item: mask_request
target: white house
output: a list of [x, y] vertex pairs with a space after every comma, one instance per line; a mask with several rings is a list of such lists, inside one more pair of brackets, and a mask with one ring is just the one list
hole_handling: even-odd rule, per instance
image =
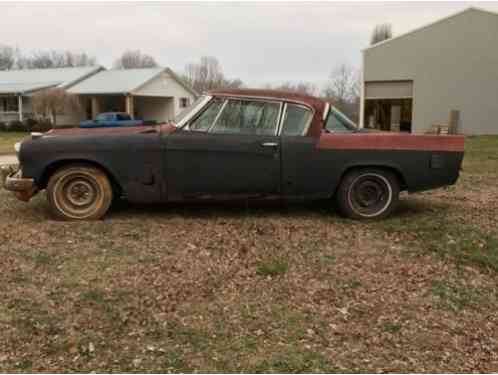
[[68, 91], [69, 93], [79, 95], [83, 106], [85, 110], [83, 115], [85, 119], [95, 118], [98, 113], [112, 111], [127, 112], [134, 118], [149, 121], [163, 122], [172, 119], [184, 108], [194, 101], [197, 93], [187, 85], [169, 68], [148, 68], [146, 69], [111, 70], [103, 70], [73, 86]]
[[84, 67], [45, 69], [18, 70], [0, 71], [0, 122], [8, 122], [18, 120], [22, 121], [25, 118], [31, 117], [33, 114], [31, 103], [31, 96], [38, 91], [49, 88], [60, 88], [67, 89], [104, 69], [100, 66]]

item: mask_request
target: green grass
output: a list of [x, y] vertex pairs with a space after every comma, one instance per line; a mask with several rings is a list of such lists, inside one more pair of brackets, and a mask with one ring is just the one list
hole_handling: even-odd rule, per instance
[[402, 328], [401, 324], [388, 322], [383, 325], [383, 330], [386, 332], [393, 333], [391, 334], [398, 333], [401, 329]]
[[453, 284], [444, 280], [435, 280], [432, 284], [431, 292], [438, 300], [440, 307], [457, 312], [465, 308], [476, 306], [478, 305], [482, 297], [481, 292], [475, 288], [474, 288], [459, 284]]
[[281, 259], [275, 258], [276, 259], [271, 259], [267, 261], [260, 262], [257, 268], [256, 273], [261, 276], [268, 276], [272, 277], [284, 274], [288, 271], [289, 266], [287, 261], [285, 259]]
[[22, 132], [6, 132], [0, 131], [0, 154], [5, 153], [15, 153], [14, 148], [14, 144], [19, 141], [28, 136], [29, 134], [30, 133]]
[[434, 253], [444, 259], [453, 260], [458, 265], [471, 264], [486, 269], [498, 272], [498, 237], [494, 234], [485, 233], [477, 224], [463, 223], [453, 218], [443, 209], [438, 210], [429, 216], [424, 215], [395, 217], [374, 224], [392, 238], [402, 238], [409, 234], [404, 243], [409, 253], [420, 255], [422, 251]]
[[477, 137], [467, 137], [465, 141], [465, 155], [463, 163], [463, 169], [465, 173], [476, 174], [498, 174], [497, 163], [498, 165], [498, 136], [481, 136]]

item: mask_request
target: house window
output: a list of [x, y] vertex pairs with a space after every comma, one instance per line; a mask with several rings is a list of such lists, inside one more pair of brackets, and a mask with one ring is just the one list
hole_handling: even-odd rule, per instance
[[180, 99], [180, 108], [187, 108], [189, 105], [189, 98], [183, 97], [181, 98]]
[[7, 97], [0, 98], [0, 111], [5, 112], [18, 112], [19, 109], [18, 104], [18, 98], [16, 97], [9, 97], [11, 96]]

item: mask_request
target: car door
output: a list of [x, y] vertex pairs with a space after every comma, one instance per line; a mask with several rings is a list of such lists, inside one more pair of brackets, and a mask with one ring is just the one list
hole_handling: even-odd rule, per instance
[[318, 137], [313, 137], [307, 133], [313, 119], [314, 113], [310, 107], [295, 103], [285, 103], [280, 135], [281, 139], [282, 165], [282, 194], [286, 199], [303, 198], [318, 198], [329, 192], [330, 188], [327, 184], [328, 175], [332, 166], [331, 163], [323, 163], [320, 159], [321, 156], [317, 148]]
[[165, 164], [168, 200], [215, 198], [223, 199], [253, 197], [271, 196], [280, 194], [280, 146], [277, 131], [282, 105], [279, 101], [251, 100], [236, 98], [225, 98], [215, 97], [198, 116], [193, 118], [184, 128], [169, 135], [166, 140]]
[[314, 117], [325, 116], [325, 131], [329, 133], [342, 133], [355, 131], [355, 125], [341, 113], [334, 109], [325, 113], [316, 113], [309, 107], [294, 103], [285, 103], [280, 135], [281, 139], [282, 167], [282, 195], [286, 198], [328, 198], [338, 185], [349, 153], [330, 149], [318, 149], [319, 136], [313, 136], [309, 134], [308, 130]]

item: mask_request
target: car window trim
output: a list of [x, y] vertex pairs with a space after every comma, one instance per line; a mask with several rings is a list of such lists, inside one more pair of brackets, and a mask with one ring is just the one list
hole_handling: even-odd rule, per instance
[[[277, 116], [276, 124], [275, 129], [273, 136], [278, 136], [280, 122], [283, 111], [283, 107], [284, 103], [283, 101], [275, 100], [276, 99], [266, 100], [263, 98], [239, 97], [224, 97], [225, 101], [219, 113], [215, 119], [212, 125], [207, 132], [211, 134], [224, 134], [222, 133], [215, 133], [211, 132], [223, 111], [229, 100], [233, 100], [251, 102], [256, 102], [273, 103], [279, 105], [279, 112]], [[243, 136], [246, 134], [238, 134]]]
[[219, 118], [223, 112], [228, 102], [228, 99], [225, 98], [223, 102], [222, 106], [219, 111], [210, 127], [206, 130], [206, 133], [210, 134], [211, 132], [211, 131], [217, 122]]
[[[205, 100], [202, 101], [197, 104], [196, 108], [193, 108], [190, 115], [182, 119], [180, 123], [175, 125], [178, 129], [190, 131], [189, 127], [191, 122], [200, 116], [204, 111], [209, 104], [216, 97], [208, 95], [205, 95]], [[183, 128], [188, 128], [186, 129]]]
[[[315, 115], [315, 110], [311, 107], [304, 104], [302, 104], [294, 102], [285, 102], [285, 107], [284, 112], [282, 115], [280, 127], [279, 131], [278, 136], [282, 136], [283, 127], [285, 119], [287, 112], [288, 105], [291, 105], [303, 108], [311, 112], [311, 116], [303, 130], [302, 134], [297, 136], [306, 136], [308, 132]], [[286, 136], [291, 136], [289, 135], [283, 135]]]
[[[194, 109], [193, 113], [194, 112], [189, 118], [179, 129], [193, 132], [206, 133], [207, 133], [207, 131], [201, 130], [194, 130], [190, 128], [190, 125], [200, 117], [207, 110], [212, 102], [218, 98], [218, 97], [211, 96], [209, 100], [196, 111]], [[222, 107], [221, 107], [219, 112], [215, 119], [215, 121], [217, 117], [223, 108], [225, 99], [224, 98], [220, 98], [223, 102]]]

